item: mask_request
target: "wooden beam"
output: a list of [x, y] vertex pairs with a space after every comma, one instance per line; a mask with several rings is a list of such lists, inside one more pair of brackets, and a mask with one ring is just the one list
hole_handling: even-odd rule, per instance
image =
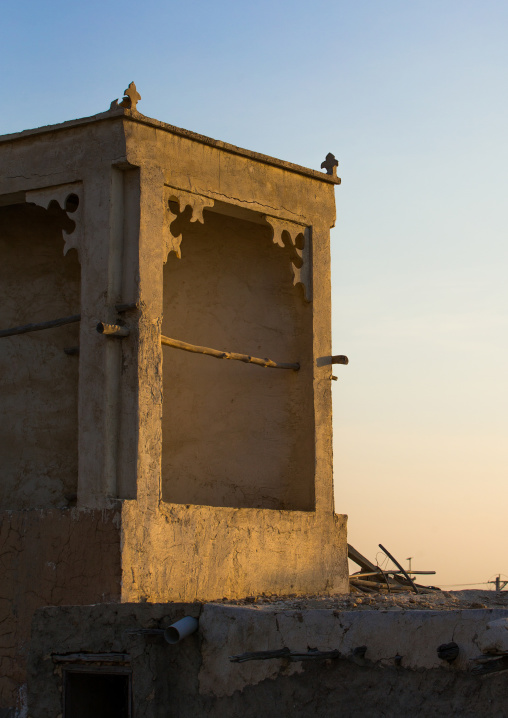
[[329, 659], [340, 658], [341, 654], [338, 650], [322, 651], [315, 649], [310, 649], [306, 652], [302, 651], [292, 651], [287, 648], [253, 652], [248, 652], [241, 654], [229, 656], [229, 661], [239, 663], [254, 660], [285, 659], [300, 662], [298, 661], [313, 659]]
[[[396, 585], [407, 585], [405, 579], [394, 572], [381, 570], [380, 568], [372, 563], [353, 547], [349, 544], [347, 544], [348, 552], [348, 557], [362, 569], [362, 573], [370, 575], [382, 575], [389, 574], [393, 576], [389, 581], [391, 586]], [[362, 574], [356, 574], [359, 576]]]
[[168, 337], [161, 335], [161, 343], [166, 346], [194, 353], [208, 355], [220, 359], [229, 359], [241, 361], [245, 363], [251, 363], [265, 368], [288, 369], [296, 371], [300, 369], [300, 363], [286, 363], [276, 362], [267, 358], [263, 359], [240, 353], [222, 351], [202, 346], [195, 345]]
[[81, 653], [70, 653], [68, 654], [52, 654], [52, 660], [56, 663], [130, 663], [130, 655], [123, 653], [105, 653], [101, 654]]
[[331, 357], [331, 363], [334, 364], [348, 365], [349, 364], [349, 360], [347, 356], [343, 355], [335, 355]]
[[387, 585], [386, 583], [373, 581], [361, 580], [354, 576], [349, 579], [352, 584], [361, 588], [370, 588], [379, 590], [402, 591], [410, 591], [413, 589], [409, 586], [405, 586], [401, 584], [397, 585], [391, 584]]
[[415, 584], [401, 565], [389, 552], [383, 545], [379, 544], [379, 548], [387, 555], [400, 570], [411, 585], [415, 593], [418, 594], [419, 592]]
[[[362, 571], [352, 575], [361, 578], [368, 576], [379, 576], [384, 574], [393, 575], [398, 575], [404, 573], [398, 569], [383, 569], [382, 571], [378, 570], [374, 572], [366, 572]], [[435, 575], [437, 571], [407, 571], [408, 575]]]
[[4, 330], [0, 330], [0, 338], [11, 336], [58, 327], [67, 324], [79, 322], [81, 319], [81, 315], [79, 314], [48, 321], [24, 325], [23, 325]]
[[367, 559], [359, 552], [353, 547], [349, 544], [347, 544], [348, 553], [348, 557], [359, 566], [363, 571], [372, 573], [377, 574], [381, 573], [378, 567], [373, 564]]

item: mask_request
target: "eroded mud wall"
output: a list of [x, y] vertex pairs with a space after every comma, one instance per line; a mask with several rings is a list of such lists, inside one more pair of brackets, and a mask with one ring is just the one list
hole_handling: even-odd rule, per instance
[[173, 601], [215, 600], [222, 597], [237, 598], [268, 592], [287, 594], [349, 592], [346, 541], [346, 517], [339, 515], [318, 515], [313, 512], [276, 512], [258, 509], [225, 509], [162, 503], [160, 509], [146, 511], [135, 501], [124, 501], [122, 509], [122, 563], [123, 567], [122, 602], [146, 601], [150, 602]]
[[[224, 607], [174, 604], [165, 605], [125, 604], [117, 606], [100, 606], [53, 608], [42, 609], [34, 618], [29, 687], [29, 713], [32, 718], [45, 718], [61, 714], [62, 700], [63, 664], [54, 660], [52, 655], [85, 651], [98, 654], [113, 651], [127, 657], [128, 670], [132, 670], [133, 705], [136, 718], [239, 718], [278, 718], [315, 716], [319, 718], [432, 718], [436, 717], [503, 718], [506, 714], [506, 671], [484, 678], [472, 674], [466, 660], [459, 666], [444, 661], [434, 667], [409, 667], [404, 665], [408, 657], [418, 652], [417, 643], [426, 650], [429, 635], [427, 630], [417, 630], [422, 618], [415, 620], [413, 628], [397, 624], [401, 612], [394, 612], [390, 636], [401, 652], [402, 665], [396, 667], [391, 644], [385, 659], [357, 665], [339, 639], [335, 645], [345, 654], [339, 659], [314, 659], [291, 662], [284, 658], [240, 663], [231, 662], [229, 656], [247, 651], [286, 647], [306, 652], [309, 647], [322, 647], [329, 640], [329, 633], [316, 633], [316, 615], [326, 611], [283, 611], [276, 616], [251, 608], [251, 620], [243, 621], [237, 616], [247, 612]], [[462, 649], [473, 648], [474, 626], [481, 629], [491, 612], [480, 613], [461, 631], [463, 615], [451, 610], [439, 619], [429, 613], [430, 633], [439, 638], [431, 624], [439, 622], [444, 636], [456, 626], [462, 635], [458, 640]], [[176, 645], [168, 645], [161, 635], [141, 633], [143, 629], [164, 628], [185, 615], [199, 616], [199, 630]], [[324, 622], [341, 626], [341, 612], [330, 612]], [[365, 613], [358, 612], [356, 623], [375, 628]], [[385, 623], [386, 613], [373, 620]], [[432, 653], [437, 660], [436, 646], [431, 642]], [[89, 662], [86, 670], [95, 671]], [[216, 681], [204, 680], [207, 674]], [[463, 644], [467, 634], [470, 645]]]
[[[79, 345], [79, 322], [52, 329], [15, 336], [0, 338], [0, 382], [1, 390], [0, 413], [0, 454], [2, 458], [2, 469], [0, 473], [0, 509], [10, 509], [62, 506], [72, 503], [77, 491], [78, 443], [78, 356], [68, 356], [63, 349]], [[53, 212], [33, 205], [14, 205], [0, 208], [0, 329], [80, 314], [80, 268], [76, 252], [72, 251], [64, 258], [62, 232], [69, 222], [67, 215], [56, 206]]]
[[26, 676], [26, 664], [29, 648], [32, 615], [37, 608], [48, 605], [88, 604], [119, 600], [120, 591], [120, 515], [115, 511], [82, 511], [71, 509], [42, 511], [0, 512], [0, 566], [1, 586], [0, 597], [0, 709], [23, 705]]

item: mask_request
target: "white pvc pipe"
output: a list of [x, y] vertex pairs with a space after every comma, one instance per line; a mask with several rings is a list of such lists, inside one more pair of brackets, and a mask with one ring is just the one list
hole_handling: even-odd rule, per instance
[[198, 619], [188, 616], [187, 616], [182, 619], [169, 626], [164, 632], [164, 639], [170, 644], [177, 644], [184, 638], [195, 632], [198, 628]]

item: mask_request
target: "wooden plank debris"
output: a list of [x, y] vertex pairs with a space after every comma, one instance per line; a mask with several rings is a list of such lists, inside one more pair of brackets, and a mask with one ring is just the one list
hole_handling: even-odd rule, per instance
[[348, 543], [348, 557], [363, 569], [360, 573], [355, 576], [363, 578], [370, 576], [377, 578], [385, 582], [385, 584], [395, 585], [399, 585], [406, 582], [399, 576], [395, 575], [387, 578], [386, 574], [395, 573], [393, 572], [383, 570], [373, 564], [352, 546]]
[[350, 583], [351, 583], [360, 588], [368, 588], [380, 590], [384, 590], [388, 588], [389, 590], [397, 592], [398, 591], [410, 591], [412, 590], [410, 586], [399, 585], [389, 584], [378, 582], [371, 580], [362, 580], [355, 577], [350, 577]]
[[347, 544], [348, 554], [348, 558], [349, 558], [362, 568], [362, 571], [375, 573], [377, 575], [380, 573], [379, 568], [373, 564], [361, 554], [353, 547], [349, 544]]
[[385, 569], [375, 565], [348, 543], [348, 557], [360, 567], [360, 571], [349, 576], [350, 590], [355, 593], [382, 593], [391, 592], [400, 593], [410, 591], [417, 593], [441, 590], [432, 586], [423, 586], [414, 582], [411, 577], [417, 575], [434, 575], [436, 571], [406, 571], [382, 545], [379, 546], [395, 564], [397, 568]]
[[404, 569], [398, 561], [390, 554], [386, 548], [379, 544], [379, 548], [388, 556], [402, 572], [407, 580], [408, 580], [413, 588], [414, 592], [417, 594], [419, 593], [418, 589], [412, 580]]

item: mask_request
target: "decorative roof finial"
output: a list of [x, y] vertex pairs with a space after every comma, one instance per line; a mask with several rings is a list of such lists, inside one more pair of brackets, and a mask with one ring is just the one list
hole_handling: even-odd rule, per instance
[[137, 91], [135, 83], [131, 82], [128, 87], [124, 92], [124, 96], [121, 102], [116, 99], [112, 101], [110, 106], [110, 110], [115, 110], [120, 107], [133, 110], [136, 110], [137, 102], [141, 99], [141, 95]]
[[118, 106], [128, 109], [136, 110], [137, 102], [141, 100], [141, 95], [137, 91], [135, 83], [131, 82], [128, 87], [124, 92], [124, 96], [122, 100]]
[[332, 153], [328, 153], [325, 160], [321, 164], [321, 168], [326, 169], [327, 175], [331, 175], [335, 178], [337, 178], [337, 168], [339, 164], [335, 157]]
[[137, 101], [141, 100], [141, 95], [137, 91], [135, 83], [131, 82], [128, 87], [124, 92], [124, 97], [120, 105], [128, 109], [136, 110]]

